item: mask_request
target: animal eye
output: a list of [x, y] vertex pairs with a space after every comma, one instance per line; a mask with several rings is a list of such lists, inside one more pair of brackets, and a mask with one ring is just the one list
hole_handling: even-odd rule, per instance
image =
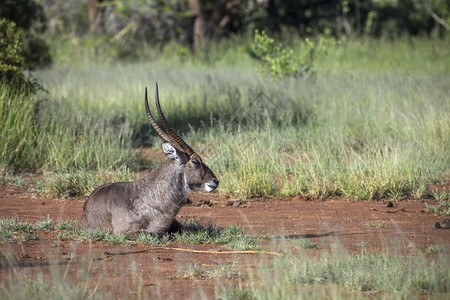
[[199, 165], [201, 164], [199, 160], [196, 159], [194, 160], [191, 161], [197, 166], [201, 166]]

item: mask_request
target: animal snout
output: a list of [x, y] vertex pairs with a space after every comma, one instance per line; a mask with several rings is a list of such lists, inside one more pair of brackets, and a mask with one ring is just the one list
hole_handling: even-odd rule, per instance
[[218, 179], [217, 178], [213, 178], [213, 179], [206, 183], [205, 186], [205, 190], [208, 192], [210, 192], [214, 190], [218, 187], [219, 183]]

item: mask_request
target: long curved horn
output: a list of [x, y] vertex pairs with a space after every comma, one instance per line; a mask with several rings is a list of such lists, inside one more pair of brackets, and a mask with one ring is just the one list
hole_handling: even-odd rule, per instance
[[170, 143], [173, 146], [180, 151], [185, 152], [182, 148], [178, 145], [168, 136], [162, 130], [157, 124], [157, 123], [153, 117], [149, 108], [147, 92], [147, 86], [145, 89], [145, 104], [147, 115], [151, 124], [160, 137], [165, 141]]
[[160, 117], [162, 123], [166, 130], [172, 138], [183, 150], [188, 156], [192, 156], [195, 152], [182, 138], [178, 135], [168, 123], [162, 112], [159, 101], [158, 85], [156, 82], [156, 105], [159, 117]]

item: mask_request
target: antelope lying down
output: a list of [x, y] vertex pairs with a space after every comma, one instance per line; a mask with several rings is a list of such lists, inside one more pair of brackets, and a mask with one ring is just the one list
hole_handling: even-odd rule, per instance
[[201, 158], [173, 129], [168, 123], [162, 112], [159, 101], [158, 88], [156, 84], [156, 107], [161, 121], [168, 134], [163, 131], [157, 124], [149, 108], [146, 88], [145, 95], [145, 105], [149, 121], [158, 134], [164, 141], [162, 148], [168, 159], [159, 167], [142, 179], [132, 182], [107, 183], [95, 189], [84, 204], [81, 222], [82, 227], [88, 229], [100, 229], [111, 231], [116, 234], [135, 234], [141, 232], [161, 235], [167, 232], [174, 232], [182, 229], [182, 225], [174, 218], [185, 202], [188, 190], [212, 192], [220, 183], [211, 170], [203, 163]]

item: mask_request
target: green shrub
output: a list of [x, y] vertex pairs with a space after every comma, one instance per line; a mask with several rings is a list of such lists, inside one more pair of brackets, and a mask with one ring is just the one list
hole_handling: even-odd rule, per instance
[[439, 205], [436, 206], [425, 203], [426, 208], [426, 212], [431, 213], [433, 213], [438, 216], [444, 215], [445, 216], [450, 216], [450, 202], [448, 201], [442, 200]]
[[42, 1], [36, 0], [18, 0], [14, 1], [3, 1], [0, 10], [0, 19], [5, 19], [15, 24], [16, 28], [20, 30], [21, 34], [22, 52], [25, 64], [28, 69], [32, 70], [39, 67], [45, 67], [52, 63], [48, 44], [39, 36], [45, 31], [47, 21], [44, 10], [42, 5]]
[[40, 238], [33, 230], [32, 225], [24, 221], [20, 221], [17, 217], [15, 218], [8, 218], [0, 219], [0, 243], [5, 242], [12, 243], [16, 242], [25, 243], [31, 240], [36, 240]]
[[[25, 75], [24, 71], [30, 71], [32, 68], [29, 60], [26, 56], [26, 51], [23, 44], [24, 36], [24, 31], [18, 28], [14, 22], [4, 19], [0, 19], [0, 82], [6, 83], [7, 85], [30, 92], [35, 92], [42, 88], [30, 74]], [[38, 43], [37, 40], [28, 40], [28, 42]]]
[[22, 36], [22, 32], [16, 28], [15, 23], [4, 19], [0, 19], [0, 81], [11, 85], [22, 84], [27, 82], [23, 72], [25, 68], [25, 60], [23, 56], [23, 49], [21, 41]]
[[280, 78], [289, 76], [296, 77], [302, 77], [310, 73], [311, 73], [315, 58], [318, 51], [325, 51], [327, 47], [335, 46], [336, 41], [332, 38], [326, 38], [320, 35], [315, 43], [311, 39], [307, 38], [303, 41], [300, 51], [296, 52], [292, 48], [286, 47], [276, 43], [275, 39], [268, 36], [264, 30], [260, 32], [256, 29], [253, 43], [252, 44], [249, 51], [251, 56], [261, 61], [265, 67], [265, 71], [269, 72], [272, 76]]

